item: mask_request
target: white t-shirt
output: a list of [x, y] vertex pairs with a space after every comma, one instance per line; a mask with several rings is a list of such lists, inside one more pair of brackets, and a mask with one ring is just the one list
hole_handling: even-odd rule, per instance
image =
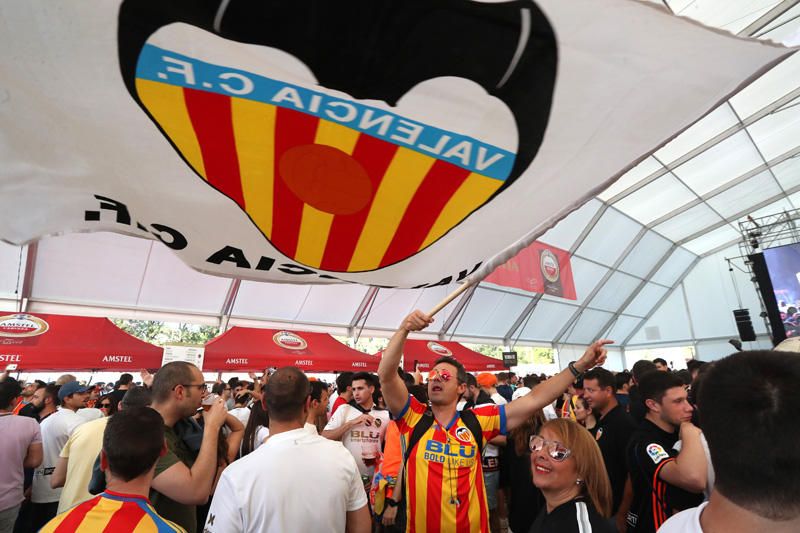
[[[388, 411], [377, 409], [374, 405], [368, 414], [376, 419], [373, 425], [368, 426], [363, 423], [353, 427], [342, 436], [342, 443], [353, 456], [359, 469], [360, 474], [371, 478], [374, 474], [375, 465], [367, 466], [362, 459], [363, 453], [375, 452], [380, 453], [382, 444], [385, 438], [386, 429], [390, 419]], [[338, 408], [325, 427], [325, 431], [337, 429], [349, 421], [358, 418], [363, 413], [349, 404], [345, 404]]]
[[74, 430], [83, 423], [87, 422], [88, 418], [81, 416], [69, 409], [63, 409], [59, 407], [56, 412], [46, 417], [42, 422], [40, 427], [43, 445], [43, 460], [41, 464], [34, 472], [32, 488], [32, 503], [50, 503], [59, 501], [62, 488], [52, 489], [50, 483], [51, 476], [59, 459], [59, 454]]
[[[483, 457], [499, 457], [500, 453], [500, 449], [498, 446], [491, 444], [487, 444], [484, 449]], [[491, 394], [492, 401], [497, 405], [505, 405], [508, 403], [506, 399], [498, 393]]]
[[245, 426], [247, 425], [251, 411], [248, 407], [238, 407], [233, 409], [229, 410], [229, 414], [233, 415], [236, 418]]
[[308, 431], [315, 435], [319, 435], [316, 425], [306, 422], [304, 428]]
[[700, 506], [693, 508], [687, 509], [676, 514], [671, 517], [658, 529], [658, 533], [703, 533], [700, 523], [700, 516], [704, 508], [708, 502], [703, 502]]
[[259, 449], [228, 466], [222, 474], [212, 501], [204, 531], [211, 533], [250, 532], [266, 532], [283, 533], [287, 532], [344, 533], [346, 526], [346, 513], [358, 510], [367, 505], [367, 499], [353, 456], [338, 443], [310, 433], [305, 427], [274, 435]]
[[259, 426], [256, 432], [256, 436], [254, 444], [254, 450], [263, 444], [265, 439], [269, 436], [269, 428], [265, 426]]

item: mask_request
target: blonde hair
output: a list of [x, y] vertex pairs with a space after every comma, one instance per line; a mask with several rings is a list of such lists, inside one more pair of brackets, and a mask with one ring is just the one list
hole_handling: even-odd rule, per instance
[[588, 497], [594, 507], [600, 515], [607, 518], [611, 516], [612, 500], [612, 493], [609, 478], [599, 446], [589, 431], [579, 424], [571, 419], [560, 418], [546, 422], [541, 428], [540, 432], [546, 429], [553, 433], [562, 444], [571, 450], [571, 457], [574, 458], [578, 475], [582, 482], [581, 494]]

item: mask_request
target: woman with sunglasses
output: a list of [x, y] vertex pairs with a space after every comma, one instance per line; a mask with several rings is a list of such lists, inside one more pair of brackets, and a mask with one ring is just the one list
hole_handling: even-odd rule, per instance
[[117, 410], [118, 405], [114, 397], [110, 393], [99, 398], [96, 405], [100, 410], [104, 416], [109, 417], [115, 414]]
[[542, 491], [546, 503], [530, 529], [530, 533], [615, 533], [616, 529], [609, 519], [612, 501], [610, 482], [599, 447], [589, 432], [577, 423], [568, 419], [557, 419], [545, 423], [537, 435], [532, 435], [529, 441], [533, 484]]

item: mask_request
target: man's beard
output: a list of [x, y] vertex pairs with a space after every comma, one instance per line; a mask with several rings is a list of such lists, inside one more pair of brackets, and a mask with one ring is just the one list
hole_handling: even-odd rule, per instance
[[45, 405], [43, 401], [42, 403], [37, 405], [33, 403], [31, 403], [33, 413], [38, 414], [43, 410]]

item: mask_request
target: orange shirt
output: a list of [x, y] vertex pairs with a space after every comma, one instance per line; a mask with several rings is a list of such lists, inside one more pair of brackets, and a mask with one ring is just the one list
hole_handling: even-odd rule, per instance
[[[443, 427], [435, 420], [410, 453], [405, 476], [408, 532], [453, 533], [489, 531], [488, 521], [489, 515], [480, 456], [476, 440], [457, 412], [453, 420]], [[492, 404], [478, 407], [472, 409], [482, 429], [483, 445], [496, 436], [506, 432], [505, 406]], [[398, 416], [397, 427], [405, 442], [410, 438], [414, 427], [426, 411], [428, 407], [410, 396], [407, 405]]]

